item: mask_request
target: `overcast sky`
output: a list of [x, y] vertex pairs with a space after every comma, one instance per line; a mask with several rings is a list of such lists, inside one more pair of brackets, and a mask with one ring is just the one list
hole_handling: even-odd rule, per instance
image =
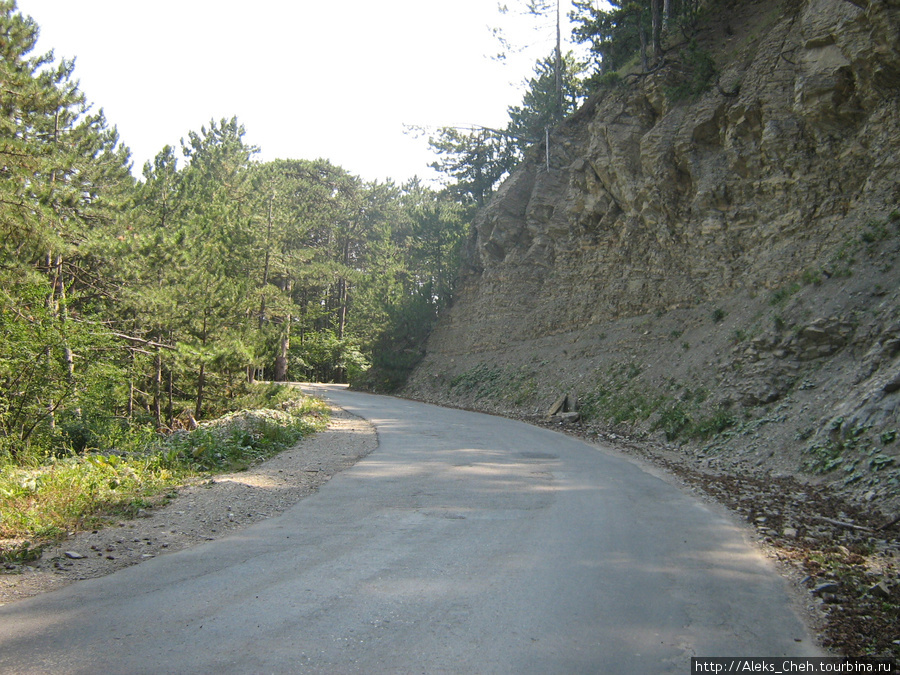
[[[555, 39], [553, 23], [533, 30], [536, 21], [500, 15], [495, 0], [160, 0], [18, 0], [19, 10], [35, 19], [41, 29], [38, 51], [54, 50], [56, 57], [76, 58], [75, 73], [87, 98], [105, 111], [109, 124], [117, 126], [123, 142], [132, 149], [136, 173], [168, 143], [178, 148], [180, 139], [213, 119], [236, 116], [247, 130], [245, 141], [261, 148], [260, 159], [324, 157], [367, 180], [431, 178], [433, 157], [425, 141], [404, 133], [404, 125], [437, 126], [471, 124], [505, 126], [507, 106], [521, 103], [521, 85], [537, 59], [551, 54]], [[519, 45], [531, 44], [533, 50], [505, 65], [489, 58], [500, 49], [488, 27], [505, 25]]]

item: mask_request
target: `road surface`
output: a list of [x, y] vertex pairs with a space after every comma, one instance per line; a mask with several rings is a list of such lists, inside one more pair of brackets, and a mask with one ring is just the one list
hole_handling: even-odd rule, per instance
[[284, 514], [217, 541], [153, 559], [104, 578], [80, 582], [58, 591], [0, 608], [0, 672], [5, 673], [612, 673], [688, 673], [690, 656], [807, 656], [820, 654], [790, 604], [784, 583], [728, 519], [620, 457], [563, 435], [510, 420], [320, 386], [333, 401], [376, 425], [380, 448]]

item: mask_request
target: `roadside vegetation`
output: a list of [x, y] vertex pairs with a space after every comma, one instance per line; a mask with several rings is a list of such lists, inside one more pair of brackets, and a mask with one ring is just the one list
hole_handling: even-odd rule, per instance
[[159, 433], [147, 426], [132, 426], [127, 432], [108, 436], [97, 435], [90, 446], [77, 450], [70, 446], [53, 453], [33, 453], [15, 460], [7, 456], [0, 465], [0, 562], [23, 562], [40, 557], [42, 546], [65, 538], [71, 532], [99, 527], [112, 520], [133, 517], [143, 510], [164, 502], [177, 486], [217, 473], [243, 470], [289, 447], [327, 424], [328, 408], [322, 401], [304, 396], [288, 386], [267, 385], [238, 401], [247, 406], [192, 428]]

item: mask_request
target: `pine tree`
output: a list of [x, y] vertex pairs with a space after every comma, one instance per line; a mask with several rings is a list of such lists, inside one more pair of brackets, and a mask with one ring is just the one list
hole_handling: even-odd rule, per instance
[[115, 350], [89, 313], [106, 291], [96, 277], [97, 263], [90, 251], [93, 234], [111, 225], [132, 184], [128, 172], [128, 149], [119, 144], [116, 130], [108, 128], [102, 111], [93, 115], [73, 78], [73, 62], [55, 63], [52, 54], [32, 56], [39, 30], [33, 20], [18, 13], [13, 2], [0, 2], [0, 154], [3, 158], [0, 180], [0, 335], [0, 442], [15, 456], [39, 434], [55, 434], [58, 416], [67, 409], [79, 425], [90, 412], [85, 404], [97, 395], [94, 375], [116, 359], [97, 360], [96, 354]]
[[534, 76], [527, 80], [525, 93], [521, 105], [508, 107], [509, 120], [506, 134], [518, 144], [520, 153], [524, 153], [525, 146], [545, 140], [545, 130], [554, 128], [558, 124], [560, 112], [564, 116], [573, 112], [585, 95], [579, 78], [585, 67], [577, 61], [571, 52], [564, 57], [564, 78], [560, 86], [556, 81], [555, 57], [549, 57], [537, 62], [534, 68]]
[[196, 367], [194, 417], [201, 418], [204, 412], [205, 397], [211, 380], [218, 380], [214, 386], [226, 387], [243, 378], [248, 363], [254, 359], [247, 335], [252, 325], [251, 295], [259, 262], [255, 253], [258, 242], [251, 227], [252, 203], [251, 160], [257, 149], [243, 142], [245, 131], [236, 118], [208, 124], [182, 141], [182, 151], [189, 163], [182, 175], [185, 205], [178, 242], [185, 254], [184, 266], [179, 270], [178, 283], [171, 289], [175, 306], [182, 314], [176, 329], [181, 355], [186, 363]]
[[518, 159], [516, 142], [506, 132], [480, 127], [465, 129], [444, 126], [436, 135], [429, 138], [429, 145], [440, 158], [430, 165], [453, 181], [448, 181], [448, 189], [463, 201], [470, 200], [480, 207], [485, 205], [492, 194], [495, 187], [514, 167]]

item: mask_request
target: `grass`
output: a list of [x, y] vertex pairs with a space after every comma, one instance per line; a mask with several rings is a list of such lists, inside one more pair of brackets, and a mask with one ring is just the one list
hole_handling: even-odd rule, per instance
[[190, 467], [194, 471], [218, 472], [243, 470], [289, 447], [305, 436], [323, 427], [326, 420], [327, 410], [321, 402], [308, 398], [303, 398], [283, 403], [279, 409], [263, 409], [238, 411], [204, 424], [193, 432], [177, 432], [161, 440], [155, 455], [166, 459], [167, 464]]
[[288, 400], [280, 393], [271, 398], [279, 404], [273, 409], [243, 410], [204, 424], [196, 430], [157, 436], [141, 448], [100, 452], [71, 453], [65, 456], [32, 457], [24, 462], [14, 463], [8, 457], [0, 467], [0, 561], [26, 561], [37, 556], [42, 545], [63, 539], [69, 532], [95, 528], [110, 520], [132, 517], [141, 509], [163, 501], [173, 488], [200, 474], [226, 472], [244, 469], [296, 443], [300, 438], [324, 427], [327, 422], [327, 407], [323, 402], [306, 397], [297, 398]]

